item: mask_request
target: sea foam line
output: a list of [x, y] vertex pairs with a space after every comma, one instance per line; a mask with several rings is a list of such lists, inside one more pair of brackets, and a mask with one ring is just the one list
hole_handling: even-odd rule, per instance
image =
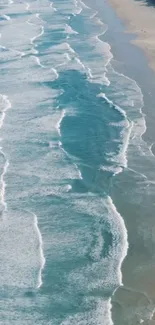
[[66, 24], [65, 25], [65, 33], [70, 34], [76, 34], [74, 35], [79, 34], [78, 32], [72, 29], [70, 25]]
[[76, 9], [76, 12], [71, 14], [74, 16], [78, 15], [82, 12], [82, 8], [81, 6], [80, 8], [78, 4], [80, 3], [76, 0], [74, 0], [74, 4]]
[[96, 96], [99, 97], [106, 99], [105, 100], [110, 106], [115, 108], [115, 109], [121, 113], [121, 116], [122, 114], [124, 118], [127, 119], [127, 115], [125, 111], [117, 105], [114, 104], [113, 101], [112, 101], [109, 99], [108, 98], [105, 94], [106, 93], [100, 93]]
[[[126, 123], [126, 132], [127, 133], [123, 134], [123, 145], [121, 146], [119, 154], [115, 157], [114, 158], [116, 161], [118, 158], [118, 162], [123, 166], [121, 167], [127, 168], [128, 164], [127, 155], [127, 151], [131, 134], [134, 125], [133, 121], [129, 120], [125, 111], [117, 105], [112, 102], [104, 93], [101, 93], [97, 95], [97, 97], [101, 97], [105, 99], [105, 100], [110, 106], [111, 107], [115, 109], [121, 113], [125, 119]], [[115, 174], [115, 175], [122, 171], [120, 168]]]
[[3, 168], [3, 171], [0, 177], [1, 189], [0, 196], [0, 200], [2, 205], [4, 209], [3, 210], [5, 213], [7, 210], [7, 204], [5, 200], [5, 192], [6, 184], [4, 180], [5, 176], [6, 173], [9, 165], [9, 162], [6, 158], [2, 150], [0, 149], [1, 154], [5, 157], [6, 160]]
[[36, 55], [32, 55], [32, 56], [35, 60], [37, 64], [38, 65], [43, 68], [45, 68], [45, 66], [41, 64], [39, 57], [35, 56]]
[[[93, 45], [96, 50], [98, 50], [98, 46], [100, 50], [101, 53], [101, 45], [103, 49], [102, 54], [103, 52], [103, 57], [104, 71], [102, 75], [102, 77], [104, 85], [108, 86], [110, 85], [110, 81], [107, 76], [106, 74], [107, 72], [107, 67], [113, 58], [113, 56], [111, 52], [111, 48], [109, 44], [107, 42], [103, 42], [100, 38], [100, 36], [104, 35], [106, 32], [108, 28], [108, 26], [101, 21], [97, 16], [96, 18], [97, 13], [99, 12], [95, 11], [90, 17], [90, 21], [91, 20], [95, 17], [95, 21], [97, 25], [103, 25], [104, 27], [102, 31], [98, 34], [94, 36], [91, 38]], [[100, 82], [100, 80], [98, 80], [98, 75], [100, 75], [100, 69], [97, 73], [97, 77], [96, 75], [96, 71], [94, 76], [93, 70], [91, 67], [91, 63], [95, 64], [94, 63], [94, 61], [84, 65], [84, 63], [80, 62], [82, 60], [78, 59], [82, 67], [83, 64], [83, 69], [85, 66], [85, 73], [87, 74], [89, 82]], [[73, 49], [74, 53], [75, 55], [75, 51]], [[70, 48], [72, 47], [69, 44]], [[86, 8], [88, 8], [87, 5]]]
[[122, 247], [121, 256], [119, 260], [118, 271], [118, 275], [120, 283], [120, 285], [123, 285], [122, 279], [122, 275], [121, 268], [123, 261], [125, 258], [127, 254], [129, 245], [128, 244], [128, 236], [127, 231], [124, 220], [121, 215], [117, 210], [115, 205], [114, 204], [112, 199], [109, 195], [108, 198], [108, 203], [112, 211], [115, 215], [121, 228], [123, 237], [122, 238], [122, 242], [121, 249]]
[[83, 180], [81, 179], [83, 179], [82, 174], [77, 164], [73, 161], [72, 160], [71, 156], [69, 155], [67, 151], [63, 148], [62, 143], [61, 141], [58, 141], [58, 145], [61, 150], [62, 150], [65, 155], [66, 156], [67, 156], [72, 163], [75, 167], [75, 168], [77, 171], [79, 179]]
[[[147, 141], [146, 143], [144, 139], [143, 141], [143, 136], [146, 132], [147, 128], [146, 124], [145, 115], [143, 112], [144, 100], [142, 92], [139, 86], [136, 81], [126, 76], [122, 73], [119, 73], [116, 71], [111, 67], [115, 74], [119, 76], [123, 77], [133, 83], [134, 87], [134, 89], [132, 86], [132, 92], [133, 90], [135, 91], [136, 89], [136, 98], [131, 101], [134, 102], [129, 105], [133, 107], [134, 107], [137, 100], [137, 93], [138, 95], [138, 110], [139, 116], [134, 119], [132, 123], [134, 123], [132, 125], [130, 141], [128, 144], [130, 144], [130, 143], [135, 146], [140, 150], [142, 154], [146, 156], [150, 155], [153, 156], [153, 153], [150, 146], [147, 145]], [[130, 114], [131, 110], [129, 110], [126, 115], [128, 118], [129, 119]]]
[[0, 104], [4, 102], [4, 104], [6, 104], [5, 108], [2, 110], [2, 112], [0, 120], [0, 129], [3, 125], [6, 113], [7, 110], [11, 108], [11, 102], [9, 101], [7, 96], [5, 95], [0, 94]]
[[23, 52], [13, 49], [0, 45], [0, 49], [6, 50], [10, 51], [14, 53], [14, 52], [20, 56], [21, 57], [25, 56], [25, 54], [27, 53]]
[[54, 73], [56, 77], [57, 80], [59, 77], [59, 75], [56, 69], [55, 68], [51, 68], [51, 69]]
[[25, 2], [25, 7], [26, 5], [25, 9], [28, 11], [30, 8], [30, 4], [27, 2]]
[[34, 213], [34, 226], [38, 235], [39, 242], [40, 248], [40, 258], [41, 264], [38, 276], [38, 283], [37, 288], [40, 288], [41, 287], [43, 282], [42, 281], [42, 271], [45, 265], [46, 260], [45, 259], [43, 249], [43, 242], [41, 233], [39, 229], [37, 216]]
[[34, 40], [38, 38], [44, 34], [44, 28], [45, 27], [41, 26], [41, 32], [32, 38], [31, 39], [32, 45], [34, 41]]
[[[40, 27], [41, 29], [40, 33], [35, 36], [31, 38], [30, 37], [30, 42], [33, 47], [34, 45], [34, 47], [32, 50], [34, 54], [38, 54], [38, 51], [34, 48], [37, 47], [36, 43], [35, 45], [34, 42], [35, 40], [40, 37], [44, 34], [44, 27], [42, 26]], [[32, 22], [31, 24], [28, 20], [27, 23], [32, 25]], [[33, 25], [35, 25], [34, 23]]]
[[61, 128], [61, 123], [66, 114], [66, 110], [64, 108], [61, 113], [60, 118], [57, 123], [56, 126], [56, 128], [60, 137], [61, 137], [61, 133], [60, 126]]
[[40, 262], [40, 267], [38, 275], [38, 280], [37, 289], [39, 289], [42, 285], [43, 284], [42, 277], [42, 272], [44, 268], [46, 261], [45, 256], [44, 258], [43, 243], [42, 234], [41, 234], [38, 224], [38, 219], [35, 213], [32, 212], [28, 210], [24, 210], [27, 212], [31, 214], [32, 214], [32, 215], [34, 219], [34, 228], [38, 237], [39, 245]]
[[54, 11], [56, 12], [58, 10], [54, 7], [53, 6], [53, 1], [52, 3], [51, 1], [50, 6], [53, 10]]
[[[5, 159], [5, 163], [3, 169], [3, 171], [0, 177], [1, 188], [0, 195], [0, 200], [3, 207], [3, 209], [4, 213], [7, 209], [7, 203], [5, 201], [5, 192], [6, 184], [4, 180], [9, 164], [8, 158], [7, 160], [4, 153], [2, 150], [3, 149], [1, 146], [0, 151], [1, 153]], [[2, 112], [0, 120], [0, 128], [2, 128], [6, 114], [6, 111], [11, 108], [11, 103], [6, 95], [2, 95], [1, 93], [0, 98], [0, 104], [5, 106]]]
[[[42, 64], [41, 63], [39, 57], [35, 56], [37, 55], [32, 55], [32, 56], [35, 60], [38, 66], [40, 66], [42, 68], [46, 69], [46, 66]], [[50, 71], [53, 71], [56, 77], [55, 76], [55, 80], [58, 79], [59, 75], [56, 69], [55, 68], [51, 68]]]
[[10, 16], [9, 16], [5, 14], [1, 16], [8, 21], [11, 20]]

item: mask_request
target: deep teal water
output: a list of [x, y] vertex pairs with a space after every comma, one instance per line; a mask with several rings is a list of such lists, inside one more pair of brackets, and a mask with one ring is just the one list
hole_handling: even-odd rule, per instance
[[1, 169], [1, 239], [0, 260], [1, 312], [0, 321], [5, 325], [10, 324], [10, 320], [13, 325], [44, 324], [112, 324], [111, 313], [111, 296], [118, 286], [122, 284], [121, 264], [127, 252], [127, 233], [123, 219], [114, 205], [110, 196], [115, 175], [123, 172], [128, 162], [127, 151], [130, 137], [132, 133], [132, 144], [130, 151], [135, 150], [134, 143], [138, 143], [140, 150], [146, 150], [141, 136], [145, 128], [145, 122], [140, 110], [143, 104], [142, 92], [133, 80], [114, 71], [110, 63], [112, 56], [108, 43], [101, 41], [98, 36], [105, 33], [107, 26], [96, 17], [95, 12], [79, 1], [65, 0], [51, 2], [47, 0], [13, 1], [0, 3], [1, 19], [0, 59], [1, 77], [0, 83], [1, 131], [2, 144], [0, 161]]

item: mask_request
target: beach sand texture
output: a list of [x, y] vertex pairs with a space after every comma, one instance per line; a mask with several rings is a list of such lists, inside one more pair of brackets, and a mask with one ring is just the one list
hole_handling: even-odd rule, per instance
[[109, 2], [114, 8], [117, 12], [118, 15], [127, 22], [128, 31], [137, 35], [136, 39], [132, 41], [135, 44], [142, 48], [146, 53], [149, 58], [151, 68], [152, 67], [155, 71], [155, 12], [150, 5], [148, 7], [146, 1], [136, 0], [138, 1], [132, 0], [109, 0]]

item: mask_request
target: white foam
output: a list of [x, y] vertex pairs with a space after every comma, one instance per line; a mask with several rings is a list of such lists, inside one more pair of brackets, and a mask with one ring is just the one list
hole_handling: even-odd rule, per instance
[[82, 65], [80, 66], [84, 69], [85, 73], [87, 70], [85, 66], [82, 62], [77, 56], [75, 59], [79, 64], [80, 65]]
[[122, 167], [127, 168], [128, 164], [127, 154], [127, 150], [128, 148], [132, 130], [134, 125], [134, 123], [127, 118], [127, 115], [125, 111], [117, 105], [116, 105], [109, 99], [107, 97], [104, 93], [101, 93], [97, 95], [97, 97], [101, 97], [105, 99], [110, 106], [117, 110], [122, 114], [125, 119], [124, 124], [124, 128], [121, 133], [122, 139], [123, 144], [121, 145], [118, 156], [114, 153], [112, 153], [111, 158], [108, 159], [111, 161], [116, 162], [121, 166], [117, 167], [119, 166], [116, 167], [115, 175], [122, 171]]
[[97, 96], [97, 97], [104, 98], [107, 102], [109, 105], [113, 107], [121, 113], [126, 120], [127, 118], [127, 116], [125, 111], [117, 105], [116, 105], [112, 102], [113, 101], [109, 99], [105, 94], [106, 93], [99, 93]]
[[[2, 148], [0, 148], [1, 155], [2, 154], [4, 157], [5, 161], [2, 174], [1, 174], [0, 178], [1, 186], [0, 199], [3, 209], [4, 212], [7, 211], [7, 204], [5, 200], [5, 192], [6, 184], [4, 179], [9, 165], [9, 163], [8, 159], [6, 159], [4, 152], [3, 153]], [[4, 121], [7, 110], [9, 110], [11, 107], [11, 103], [6, 95], [2, 95], [1, 93], [0, 98], [0, 106], [1, 112], [0, 125], [0, 129], [2, 128]]]
[[69, 43], [64, 43], [64, 46], [65, 44], [70, 53], [76, 54], [76, 53], [72, 47], [71, 47]]
[[109, 166], [103, 165], [105, 166], [100, 166], [100, 168], [98, 169], [105, 171], [107, 171], [113, 173], [113, 177], [114, 176], [122, 172], [122, 167], [116, 166]]
[[67, 15], [71, 15], [72, 14], [74, 16], [78, 15], [82, 10], [82, 7], [80, 3], [75, 0], [71, 0], [73, 1], [65, 1], [65, 4], [64, 1], [61, 1], [58, 5], [58, 11], [60, 11], [61, 10], [67, 17]]
[[[88, 305], [89, 306], [85, 312], [80, 312], [67, 317], [66, 318], [65, 320], [61, 322], [61, 325], [95, 325], [93, 324], [103, 325], [103, 319], [104, 321], [104, 325], [113, 325], [112, 319], [111, 316], [111, 308], [112, 308], [110, 299], [106, 299], [97, 297], [96, 298], [92, 297], [93, 298], [89, 298], [85, 299], [84, 303], [87, 303]], [[78, 277], [77, 280], [78, 282]]]
[[111, 208], [111, 210], [117, 219], [118, 224], [121, 228], [122, 237], [121, 250], [121, 256], [119, 260], [118, 270], [117, 270], [119, 278], [120, 284], [121, 285], [123, 285], [122, 280], [122, 276], [121, 269], [122, 263], [127, 254], [128, 248], [128, 240], [127, 229], [126, 229], [124, 220], [120, 214], [118, 212], [113, 202], [111, 197], [109, 195], [108, 197], [108, 202]]
[[[42, 61], [44, 65], [50, 69], [51, 69], [51, 65], [53, 68], [57, 69], [57, 73], [63, 69], [64, 71], [64, 68], [69, 68], [70, 63], [72, 60], [76, 55], [75, 51], [72, 49], [68, 43], [65, 42], [60, 44], [53, 46], [44, 51], [45, 56], [42, 55]], [[54, 64], [54, 67], [53, 66]]]
[[72, 187], [69, 183], [66, 187], [66, 191], [69, 192], [72, 188]]
[[39, 278], [37, 278], [44, 266], [45, 261], [42, 252], [42, 242], [40, 232], [38, 229], [37, 221], [35, 219], [34, 214], [28, 211], [24, 210], [13, 210], [8, 209], [7, 214], [7, 218], [2, 222], [0, 224], [1, 239], [0, 244], [0, 258], [3, 262], [0, 266], [0, 270], [1, 284], [4, 286], [16, 287], [21, 288], [34, 289], [38, 287], [41, 283]]
[[74, 35], [78, 34], [78, 32], [72, 29], [70, 25], [66, 24], [65, 25], [65, 32], [68, 34], [76, 34]]
[[32, 47], [31, 52], [34, 56], [35, 55], [39, 54], [38, 49], [37, 51], [34, 47], [33, 49]]
[[[5, 176], [6, 173], [9, 165], [9, 161], [5, 158], [6, 159], [3, 169], [3, 171], [0, 177], [1, 186], [0, 197], [0, 201], [2, 205], [4, 213], [5, 212], [7, 211], [7, 204], [5, 200], [5, 192], [6, 184], [4, 180]], [[2, 150], [0, 150], [1, 154], [5, 157], [5, 156]]]
[[51, 68], [51, 69], [55, 74], [57, 80], [59, 77], [59, 75], [56, 69], [55, 68]]
[[[130, 159], [130, 165], [132, 162], [131, 168], [135, 170], [137, 169], [135, 156], [136, 150], [137, 152], [136, 157], [138, 153], [142, 156], [146, 156], [149, 157], [153, 156], [151, 149], [143, 139], [143, 136], [146, 131], [146, 126], [145, 115], [142, 110], [144, 104], [142, 91], [136, 82], [128, 77], [124, 76], [124, 75], [117, 72], [113, 69], [110, 64], [108, 67], [108, 78], [110, 75], [111, 85], [111, 91], [110, 96], [113, 102], [114, 101], [126, 111], [126, 115], [132, 122], [131, 136], [130, 137], [128, 155], [128, 159]], [[120, 95], [120, 90], [122, 91]], [[125, 89], [124, 91], [121, 90]]]
[[62, 120], [63, 120], [66, 114], [66, 110], [64, 108], [61, 112], [60, 118], [59, 119], [56, 125], [56, 128], [60, 137], [61, 137], [61, 130], [60, 129]]
[[153, 153], [152, 148], [153, 147], [155, 143], [153, 142], [149, 147], [150, 152], [152, 156], [155, 156]]
[[30, 8], [30, 3], [25, 2], [25, 3], [26, 8], [24, 8], [28, 11]]
[[56, 8], [53, 7], [53, 2], [52, 2], [48, 0], [41, 1], [39, 0], [35, 0], [37, 1], [32, 1], [31, 4], [31, 12], [35, 14], [36, 12], [36, 11], [40, 13], [44, 18], [45, 15], [45, 18], [54, 13], [57, 11]]
[[33, 56], [36, 62], [40, 67], [44, 68], [45, 66], [41, 64], [39, 57], [35, 56]]
[[79, 0], [79, 3], [83, 6], [81, 7], [88, 9], [92, 9], [90, 7], [85, 4], [82, 0]]
[[[13, 24], [7, 23], [3, 24], [3, 33], [1, 39], [1, 46], [5, 46], [8, 50], [13, 52], [14, 50], [17, 54], [17, 51], [21, 53], [22, 52], [26, 53], [30, 52], [31, 48], [30, 44], [32, 41], [32, 44], [34, 39], [35, 41], [36, 36], [33, 38], [32, 36], [37, 34], [38, 38], [40, 33], [39, 26], [37, 25], [31, 25], [26, 22], [25, 16], [22, 16], [17, 19], [15, 19]], [[22, 9], [21, 7], [22, 11], [23, 13], [23, 7]], [[10, 53], [6, 53], [7, 55]]]
[[53, 11], [57, 11], [58, 10], [54, 7], [53, 6], [53, 1], [52, 3], [51, 1], [50, 6], [53, 10]]
[[64, 56], [68, 59], [66, 60], [71, 61], [71, 59], [68, 53], [64, 53]]
[[109, 44], [100, 40], [99, 37], [100, 35], [104, 34], [106, 30], [103, 30], [105, 31], [101, 34], [97, 35], [92, 39], [92, 42], [95, 46], [94, 53], [96, 52], [97, 57], [100, 53], [100, 59], [98, 58], [96, 63], [96, 60], [95, 60], [89, 63], [88, 64], [91, 70], [91, 76], [92, 74], [91, 81], [93, 82], [100, 83], [105, 85], [108, 86], [110, 85], [110, 81], [107, 76], [106, 74], [107, 72], [107, 67], [111, 60], [112, 60], [113, 56], [111, 52], [111, 48]]
[[[111, 52], [111, 48], [109, 44], [105, 42], [101, 41], [102, 40], [98, 37], [104, 34], [107, 30], [107, 26], [96, 16], [97, 13], [93, 11], [93, 17], [91, 14], [90, 25], [90, 29], [94, 28], [90, 36], [88, 33], [89, 28], [87, 27], [82, 37], [81, 33], [79, 38], [77, 35], [77, 39], [73, 40], [68, 40], [71, 45], [73, 44], [72, 48], [73, 48], [79, 44], [79, 48], [77, 51], [76, 55], [82, 63], [86, 68], [86, 73], [90, 82], [103, 84], [104, 85], [109, 86], [110, 84], [109, 78], [107, 76], [107, 67], [111, 60], [112, 60], [113, 56]], [[83, 51], [83, 44], [87, 44], [87, 50]], [[85, 22], [85, 15], [82, 20]], [[88, 19], [86, 21], [88, 24]]]
[[44, 34], [44, 27], [42, 26], [39, 28], [41, 29], [40, 33], [39, 33], [35, 36], [30, 39], [32, 45], [36, 39], [40, 37]]
[[90, 17], [90, 19], [93, 19], [98, 13], [98, 11], [95, 11]]
[[4, 121], [7, 110], [11, 108], [11, 103], [6, 95], [4, 95], [0, 94], [0, 106], [1, 110], [0, 125], [0, 129], [3, 125]]
[[[120, 285], [122, 285], [121, 265], [127, 253], [128, 247], [127, 233], [123, 219], [116, 209], [111, 198], [109, 197], [102, 198], [94, 194], [89, 192], [72, 197], [72, 203], [76, 212], [81, 215], [86, 214], [93, 222], [93, 235], [91, 228], [90, 238], [85, 228], [84, 235], [86, 238], [87, 245], [86, 250], [90, 257], [90, 262], [78, 267], [78, 269], [75, 269], [70, 273], [68, 279], [69, 285], [86, 294], [86, 299], [83, 300], [83, 304], [86, 306], [85, 313], [78, 313], [69, 317], [61, 324], [65, 325], [74, 324], [103, 324], [103, 318], [106, 325], [112, 324], [111, 311], [111, 299], [105, 297], [105, 293], [107, 289], [108, 294], [113, 291]], [[107, 254], [103, 255], [104, 247], [107, 251], [107, 245], [104, 240], [104, 231], [108, 231], [112, 237], [112, 243], [109, 245]], [[101, 292], [101, 296], [97, 294]]]
[[34, 219], [34, 225], [36, 232], [38, 236], [39, 244], [40, 248], [39, 246], [40, 254], [40, 268], [38, 276], [38, 283], [37, 288], [40, 288], [42, 285], [42, 272], [45, 265], [45, 259], [43, 249], [43, 242], [41, 233], [39, 229], [37, 216], [33, 213]]
[[77, 175], [79, 179], [83, 179], [82, 174], [79, 168], [77, 163], [74, 162], [75, 157], [73, 157], [69, 154], [68, 154], [67, 150], [66, 152], [62, 145], [62, 143], [63, 142], [59, 141], [58, 142], [59, 147], [65, 155], [66, 156], [72, 161], [72, 165], [74, 166], [76, 171], [77, 171], [78, 175]]
[[27, 24], [34, 26], [33, 25], [35, 26], [36, 25], [29, 20], [31, 19], [28, 19], [27, 22]]
[[7, 21], [11, 20], [10, 16], [9, 16], [5, 14], [2, 16], [2, 17], [6, 19]]
[[81, 179], [83, 179], [82, 174], [77, 164], [78, 163], [74, 163], [74, 165], [78, 172], [79, 179], [83, 180]]

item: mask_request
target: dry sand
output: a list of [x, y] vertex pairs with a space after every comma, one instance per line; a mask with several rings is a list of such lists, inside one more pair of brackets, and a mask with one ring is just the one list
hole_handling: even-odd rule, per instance
[[132, 41], [132, 42], [140, 47], [144, 50], [148, 57], [150, 62], [150, 66], [155, 70], [155, 8], [153, 7], [147, 6], [146, 2], [145, 1], [137, 0], [108, 0], [108, 1], [113, 7], [121, 18], [125, 20], [128, 28], [128, 31], [137, 35], [136, 39]]

